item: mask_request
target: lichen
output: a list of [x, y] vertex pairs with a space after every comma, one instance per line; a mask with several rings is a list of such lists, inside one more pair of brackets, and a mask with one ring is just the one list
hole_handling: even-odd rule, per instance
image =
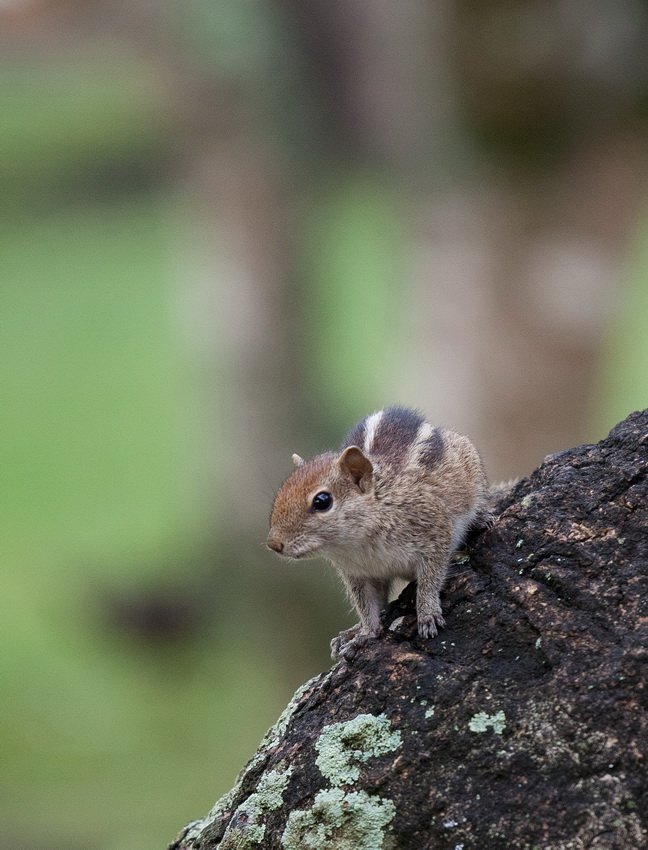
[[255, 791], [240, 804], [234, 813], [219, 845], [220, 850], [246, 850], [260, 843], [264, 838], [266, 826], [262, 819], [266, 813], [277, 809], [282, 805], [284, 792], [292, 773], [292, 768], [288, 767], [285, 771], [272, 770], [261, 777]]
[[485, 733], [490, 726], [496, 734], [501, 735], [506, 725], [505, 716], [504, 712], [500, 710], [496, 714], [490, 715], [484, 712], [479, 712], [471, 718], [468, 725], [470, 730], [477, 733]]
[[318, 753], [316, 763], [321, 772], [334, 787], [351, 784], [359, 778], [360, 772], [358, 764], [393, 751], [402, 745], [401, 731], [391, 729], [390, 720], [384, 715], [361, 714], [350, 720], [325, 726], [315, 745]]
[[288, 767], [284, 770], [272, 770], [262, 776], [256, 790], [245, 803], [248, 803], [252, 797], [256, 798], [255, 806], [263, 811], [272, 811], [280, 808], [283, 802], [283, 794], [293, 771], [293, 767]]
[[436, 706], [432, 705], [425, 711], [425, 718], [428, 719], [434, 716], [435, 711], [435, 707]]
[[341, 788], [320, 790], [309, 809], [292, 811], [289, 816], [281, 840], [282, 846], [287, 850], [379, 850], [383, 847], [386, 829], [395, 815], [395, 806], [391, 800], [369, 795], [363, 791], [345, 793]]

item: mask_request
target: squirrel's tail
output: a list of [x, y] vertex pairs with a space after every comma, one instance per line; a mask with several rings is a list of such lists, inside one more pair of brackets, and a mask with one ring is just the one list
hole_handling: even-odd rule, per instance
[[518, 477], [490, 485], [487, 492], [486, 503], [486, 510], [491, 516], [495, 516], [501, 512], [500, 504], [505, 498], [509, 496], [512, 491], [521, 479]]
[[515, 478], [509, 480], [490, 485], [487, 491], [485, 500], [481, 509], [471, 525], [471, 532], [477, 532], [492, 527], [497, 516], [501, 511], [500, 503], [508, 496], [520, 480], [520, 478]]

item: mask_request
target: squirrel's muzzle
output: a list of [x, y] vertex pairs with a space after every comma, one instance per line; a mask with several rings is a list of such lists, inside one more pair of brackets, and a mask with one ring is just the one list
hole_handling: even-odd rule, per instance
[[269, 536], [267, 540], [266, 545], [275, 552], [280, 553], [283, 551], [284, 545], [283, 543], [275, 538]]

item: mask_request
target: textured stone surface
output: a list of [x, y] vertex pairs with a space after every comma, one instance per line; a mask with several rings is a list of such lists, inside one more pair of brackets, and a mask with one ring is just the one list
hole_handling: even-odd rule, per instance
[[[172, 845], [173, 850], [340, 848], [371, 850], [534, 850], [629, 850], [648, 846], [648, 790], [646, 709], [648, 560], [648, 411], [631, 415], [600, 444], [583, 446], [552, 456], [502, 500], [496, 525], [475, 539], [468, 555], [458, 559], [442, 600], [448, 627], [434, 640], [420, 640], [414, 633], [414, 587], [408, 587], [386, 613], [387, 636], [371, 643], [350, 663], [344, 661], [302, 687], [241, 775], [235, 788], [202, 820], [189, 825]], [[329, 765], [341, 765], [332, 784]]]

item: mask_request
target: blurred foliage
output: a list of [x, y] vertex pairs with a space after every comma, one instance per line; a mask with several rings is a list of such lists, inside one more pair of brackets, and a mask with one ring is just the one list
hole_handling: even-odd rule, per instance
[[598, 439], [631, 411], [644, 409], [648, 404], [648, 335], [646, 329], [648, 322], [648, 217], [644, 214], [634, 240], [634, 246], [626, 273], [626, 284], [616, 306], [600, 366], [599, 391], [593, 400], [592, 411], [593, 439]]
[[106, 552], [117, 563], [140, 552], [150, 554], [152, 542], [177, 533], [180, 513], [191, 514], [187, 480], [191, 434], [190, 399], [178, 404], [186, 393], [178, 340], [173, 340], [170, 313], [172, 295], [168, 255], [170, 199], [146, 198], [60, 211], [55, 215], [31, 221], [28, 229], [17, 224], [5, 227], [0, 238], [0, 265], [2, 272], [3, 355], [0, 366], [5, 402], [0, 410], [4, 438], [1, 447], [3, 475], [2, 521], [7, 523], [3, 542], [28, 541], [29, 547], [65, 548], [67, 557], [87, 549]]
[[0, 211], [4, 208], [14, 216], [26, 210], [67, 199], [76, 194], [99, 193], [104, 186], [112, 192], [121, 184], [123, 188], [155, 182], [170, 153], [173, 136], [162, 109], [162, 90], [150, 67], [127, 56], [108, 58], [90, 54], [83, 63], [54, 63], [44, 60], [40, 63], [2, 65], [0, 76], [0, 187]]
[[[121, 67], [122, 76], [93, 68], [15, 69], [1, 80], [0, 162], [4, 216], [0, 238], [1, 387], [0, 424], [0, 531], [6, 637], [0, 647], [0, 674], [6, 695], [0, 744], [3, 754], [2, 815], [4, 827], [0, 845], [9, 848], [162, 848], [182, 823], [210, 806], [219, 787], [224, 792], [284, 701], [280, 675], [260, 644], [251, 649], [242, 638], [222, 652], [223, 634], [213, 634], [198, 607], [187, 615], [200, 621], [185, 641], [166, 641], [155, 630], [165, 611], [151, 606], [151, 587], [196, 587], [207, 567], [204, 555], [190, 556], [204, 535], [196, 523], [198, 494], [190, 476], [199, 464], [197, 405], [185, 350], [172, 315], [178, 308], [171, 249], [176, 250], [182, 209], [172, 193], [128, 191], [117, 181], [117, 193], [90, 201], [87, 181], [84, 202], [70, 182], [79, 172], [101, 174], [113, 164], [160, 161], [159, 124], [151, 123], [151, 89], [137, 84], [142, 75]], [[143, 610], [133, 612], [128, 587], [142, 587]], [[266, 703], [242, 698], [246, 682], [253, 681]]]
[[225, 0], [217, 5], [206, 0], [190, 0], [183, 5], [177, 20], [181, 32], [190, 46], [190, 53], [193, 62], [198, 62], [217, 71], [219, 76], [251, 82], [275, 68], [283, 49], [289, 48], [291, 42], [284, 34], [277, 6], [256, 0], [241, 3], [236, 0]]
[[207, 0], [190, 0], [174, 8], [173, 22], [185, 60], [218, 95], [220, 106], [225, 108], [225, 114], [214, 113], [209, 120], [243, 129], [249, 139], [270, 141], [276, 157], [289, 157], [292, 174], [319, 156], [325, 122], [316, 102], [314, 88], [304, 71], [304, 60], [297, 28], [281, 2], [269, 3], [262, 0], [223, 0], [219, 4]]
[[398, 356], [397, 335], [392, 331], [405, 316], [399, 293], [404, 260], [402, 223], [397, 197], [378, 177], [370, 175], [353, 175], [337, 182], [318, 196], [310, 211], [303, 246], [303, 269], [308, 295], [304, 306], [305, 320], [303, 327], [308, 336], [303, 342], [305, 356], [312, 369], [312, 393], [324, 398], [324, 407], [335, 412], [338, 430], [381, 404], [386, 392], [386, 381]]

